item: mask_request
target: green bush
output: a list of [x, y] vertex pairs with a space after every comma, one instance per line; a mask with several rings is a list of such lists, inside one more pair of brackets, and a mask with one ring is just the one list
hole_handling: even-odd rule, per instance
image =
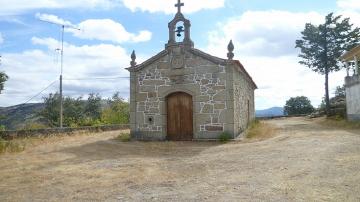
[[30, 123], [26, 124], [23, 128], [23, 130], [29, 130], [44, 129], [49, 127], [41, 123]]
[[122, 142], [129, 142], [131, 139], [131, 137], [129, 133], [121, 133], [120, 135], [116, 137], [116, 139], [121, 141]]
[[[78, 126], [100, 126], [104, 124], [98, 119], [94, 119], [89, 117], [85, 117], [87, 118], [82, 119]], [[77, 127], [76, 125], [75, 127]]]
[[220, 142], [228, 142], [232, 137], [232, 135], [228, 132], [222, 132], [219, 137]]

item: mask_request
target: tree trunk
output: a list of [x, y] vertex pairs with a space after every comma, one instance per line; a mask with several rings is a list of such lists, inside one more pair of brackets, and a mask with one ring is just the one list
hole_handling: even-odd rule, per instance
[[326, 109], [326, 113], [328, 117], [330, 114], [330, 106], [329, 91], [328, 82], [329, 78], [329, 74], [328, 67], [325, 67], [325, 97]]

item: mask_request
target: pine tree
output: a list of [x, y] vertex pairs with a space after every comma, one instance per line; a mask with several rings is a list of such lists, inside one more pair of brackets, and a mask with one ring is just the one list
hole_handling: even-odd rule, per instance
[[4, 72], [0, 72], [0, 94], [1, 92], [4, 88], [4, 84], [8, 79], [9, 78]]
[[330, 109], [329, 88], [329, 73], [338, 71], [343, 68], [338, 59], [344, 52], [350, 49], [360, 42], [360, 28], [353, 28], [349, 18], [342, 19], [342, 16], [334, 16], [332, 12], [325, 17], [325, 23], [317, 26], [310, 23], [307, 23], [303, 32], [301, 32], [302, 36], [302, 40], [296, 40], [296, 48], [300, 48], [301, 52], [298, 56], [303, 59], [299, 63], [304, 65], [316, 72], [325, 76], [325, 95], [326, 111], [329, 116]]

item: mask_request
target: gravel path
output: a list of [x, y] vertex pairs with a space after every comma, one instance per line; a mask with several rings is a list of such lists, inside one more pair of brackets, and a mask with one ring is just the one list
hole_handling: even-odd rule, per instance
[[121, 132], [109, 132], [95, 135], [66, 137], [51, 141], [17, 154], [0, 155], [0, 201], [193, 201], [360, 201], [360, 131], [349, 131], [321, 126], [314, 121], [302, 118], [291, 118], [266, 121], [280, 129], [275, 137], [260, 142], [233, 142], [226, 144], [208, 142], [123, 142], [113, 139]]

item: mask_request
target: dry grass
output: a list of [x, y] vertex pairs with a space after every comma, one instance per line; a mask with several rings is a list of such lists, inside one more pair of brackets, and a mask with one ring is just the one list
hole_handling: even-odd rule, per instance
[[0, 201], [265, 201], [359, 201], [360, 179], [358, 169], [360, 165], [360, 137], [344, 130], [335, 130], [321, 126], [310, 119], [298, 118], [263, 121], [278, 128], [277, 137], [262, 141], [257, 141], [258, 134], [247, 142], [238, 141], [227, 144], [216, 142], [142, 142], [138, 141], [124, 142], [115, 139], [122, 133], [129, 133], [124, 131], [112, 131], [102, 133], [49, 138], [45, 139], [45, 143], [33, 148], [26, 148], [24, 152], [0, 155]]
[[119, 134], [115, 139], [120, 141], [123, 142], [129, 142], [131, 139], [130, 133], [128, 132], [123, 132]]
[[[5, 140], [0, 138], [0, 155], [4, 153], [13, 153], [20, 152], [36, 147], [40, 145], [49, 144], [56, 144], [60, 141], [67, 139], [68, 139], [69, 136], [76, 138], [80, 138], [86, 136], [94, 136], [100, 134], [95, 132], [91, 133], [83, 131], [79, 131], [79, 132], [68, 134], [60, 134], [52, 136], [45, 137], [41, 136], [37, 137], [33, 137], [19, 138], [11, 140]], [[120, 131], [120, 135], [115, 138], [122, 141], [122, 142], [126, 142], [130, 140], [130, 135], [129, 130], [124, 130]]]
[[360, 121], [356, 121], [352, 122], [348, 121], [345, 119], [338, 117], [331, 117], [329, 118], [322, 118], [316, 121], [319, 123], [319, 124], [331, 127], [334, 127], [344, 129], [360, 129]]
[[3, 153], [9, 153], [20, 152], [25, 150], [26, 142], [25, 140], [19, 140], [21, 139], [16, 140], [12, 140], [8, 141], [0, 138], [0, 154]]
[[263, 122], [264, 121], [254, 120], [250, 125], [246, 136], [248, 139], [261, 140], [267, 139], [275, 136], [276, 132], [277, 132], [277, 128], [274, 126], [272, 124]]

